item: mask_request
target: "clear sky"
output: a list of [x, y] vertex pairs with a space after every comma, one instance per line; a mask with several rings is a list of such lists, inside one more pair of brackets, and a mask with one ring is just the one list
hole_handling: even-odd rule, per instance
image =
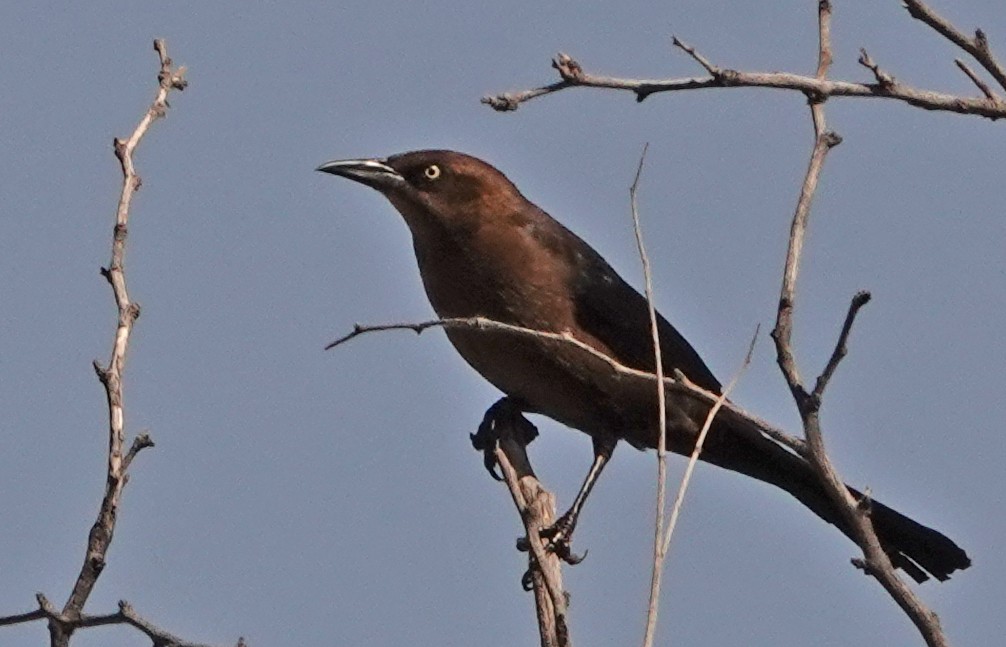
[[[126, 264], [131, 295], [143, 306], [126, 367], [127, 426], [131, 434], [148, 429], [158, 444], [135, 461], [109, 563], [86, 610], [108, 613], [122, 597], [155, 622], [191, 640], [231, 645], [242, 634], [253, 645], [528, 645], [537, 642], [530, 597], [519, 589], [525, 559], [512, 548], [521, 527], [505, 489], [487, 476], [467, 437], [498, 394], [456, 355], [441, 332], [373, 334], [330, 353], [321, 348], [357, 323], [429, 319], [406, 228], [389, 204], [372, 191], [312, 170], [323, 161], [440, 146], [491, 160], [537, 203], [590, 242], [632, 283], [641, 284], [629, 220], [628, 189], [643, 143], [651, 143], [639, 199], [660, 306], [723, 380], [738, 366], [756, 324], [771, 328], [790, 219], [812, 140], [803, 96], [756, 89], [655, 95], [639, 106], [629, 94], [580, 90], [558, 94], [501, 116], [478, 103], [481, 96], [553, 81], [549, 57], [566, 50], [592, 71], [639, 77], [680, 77], [701, 71], [669, 43], [675, 33], [723, 67], [811, 73], [816, 55], [816, 2], [433, 2], [174, 2], [4, 3], [0, 11], [0, 138], [0, 412], [0, 615], [32, 609], [36, 590], [62, 604], [78, 571], [104, 483], [105, 402], [90, 362], [108, 355], [114, 324], [112, 294], [97, 269], [107, 261], [119, 175], [110, 142], [129, 133], [153, 96], [157, 63], [150, 41], [163, 36], [175, 61], [189, 66], [190, 87], [143, 142], [136, 158], [145, 185], [135, 201]], [[960, 542], [975, 564], [946, 583], [920, 587], [956, 646], [1001, 643], [1006, 582], [1004, 495], [1006, 240], [1003, 126], [978, 118], [927, 112], [891, 102], [838, 99], [828, 103], [828, 121], [846, 140], [828, 159], [812, 217], [795, 318], [797, 353], [805, 376], [820, 371], [854, 291], [872, 289], [822, 413], [831, 455], [848, 481]], [[856, 547], [780, 490], [705, 466], [697, 471], [667, 566], [659, 637], [662, 644], [764, 646], [921, 644], [913, 628], [877, 584], [848, 565]], [[652, 537], [655, 458], [623, 446], [586, 507], [573, 546], [591, 555], [566, 573], [577, 645], [637, 644], [642, 634]], [[977, 91], [952, 63], [961, 54], [891, 1], [834, 2], [835, 78], [871, 80], [856, 61], [861, 45], [900, 82], [973, 96]], [[583, 435], [542, 419], [531, 457], [544, 480], [567, 505], [590, 461], [590, 441]], [[735, 400], [796, 432], [797, 416], [764, 335]], [[965, 31], [980, 25], [1006, 58], [1006, 14], [996, 0], [933, 1]], [[82, 631], [73, 644], [117, 647], [145, 642], [128, 628]], [[0, 630], [5, 647], [44, 644], [46, 628], [41, 623]]]

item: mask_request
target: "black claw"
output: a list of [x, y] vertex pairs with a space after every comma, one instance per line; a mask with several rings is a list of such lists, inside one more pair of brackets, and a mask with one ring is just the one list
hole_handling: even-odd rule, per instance
[[486, 450], [484, 454], [483, 462], [486, 469], [492, 478], [498, 482], [505, 480], [503, 478], [496, 470], [498, 463], [495, 457], [495, 452]]
[[495, 455], [495, 449], [498, 438], [495, 429], [495, 419], [491, 418], [492, 408], [486, 414], [476, 433], [470, 435], [470, 439], [474, 448], [483, 453], [483, 463], [486, 469], [495, 481], [500, 481], [504, 479], [496, 472], [497, 462]]
[[496, 481], [504, 480], [496, 471], [497, 463], [495, 451], [499, 437], [498, 429], [500, 424], [516, 424], [521, 433], [521, 439], [526, 446], [538, 436], [537, 428], [521, 414], [519, 406], [509, 399], [504, 397], [492, 405], [486, 412], [476, 432], [469, 435], [474, 449], [483, 452], [483, 461], [487, 470]]
[[525, 571], [521, 578], [521, 585], [524, 591], [529, 592], [533, 590], [534, 587], [532, 571], [529, 567], [529, 569]]
[[556, 553], [563, 561], [572, 566], [578, 565], [580, 563], [587, 557], [589, 550], [585, 550], [582, 554], [576, 554], [571, 551], [568, 544], [563, 544], [564, 548], [562, 553]]
[[548, 541], [547, 548], [563, 561], [570, 565], [576, 565], [583, 561], [589, 552], [585, 551], [581, 556], [572, 552], [570, 543], [573, 529], [575, 525], [569, 516], [564, 515], [552, 525], [540, 531], [540, 536]]
[[558, 533], [548, 538], [549, 542], [547, 548], [564, 562], [570, 565], [576, 565], [582, 562], [588, 554], [587, 550], [581, 555], [572, 552], [570, 542], [567, 536]]

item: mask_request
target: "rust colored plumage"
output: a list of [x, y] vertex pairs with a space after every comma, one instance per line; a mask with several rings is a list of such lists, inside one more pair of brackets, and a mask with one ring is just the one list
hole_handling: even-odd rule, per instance
[[[442, 317], [482, 317], [537, 330], [567, 333], [626, 366], [652, 373], [655, 365], [645, 298], [625, 282], [593, 248], [527, 199], [501, 172], [479, 159], [453, 151], [431, 150], [406, 153], [383, 159], [344, 160], [323, 164], [318, 170], [346, 177], [380, 191], [397, 209], [409, 227], [425, 290], [436, 313]], [[625, 379], [599, 358], [568, 344], [516, 336], [497, 331], [449, 328], [446, 335], [467, 363], [505, 394], [507, 403], [523, 411], [543, 414], [592, 436], [596, 458], [572, 506], [553, 530], [554, 541], [566, 546], [586, 497], [619, 439], [641, 449], [656, 447], [658, 433], [656, 395], [651, 381]], [[806, 461], [771, 440], [741, 418], [720, 415], [709, 432], [701, 460], [766, 481], [792, 494], [821, 518], [850, 533]], [[945, 536], [873, 500], [871, 520], [894, 563], [919, 582], [927, 579], [927, 573], [941, 580], [971, 564], [965, 552]], [[720, 384], [690, 344], [663, 316], [657, 316], [664, 372], [679, 370], [704, 389], [720, 392]], [[668, 390], [667, 449], [689, 455], [708, 409], [708, 403]]]

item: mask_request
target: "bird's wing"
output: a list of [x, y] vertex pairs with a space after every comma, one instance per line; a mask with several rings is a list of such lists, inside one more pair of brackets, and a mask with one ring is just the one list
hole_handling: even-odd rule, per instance
[[[571, 233], [569, 252], [577, 271], [573, 279], [573, 293], [576, 320], [582, 328], [609, 347], [617, 360], [632, 368], [653, 372], [655, 368], [650, 322], [646, 299], [618, 275], [615, 271], [592, 247]], [[689, 342], [658, 312], [657, 317], [663, 368], [666, 375], [678, 369], [699, 386], [709, 391], [720, 392], [721, 385]]]

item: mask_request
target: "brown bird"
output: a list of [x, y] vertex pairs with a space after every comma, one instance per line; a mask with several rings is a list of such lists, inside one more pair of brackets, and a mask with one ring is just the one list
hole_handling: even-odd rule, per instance
[[[506, 176], [484, 161], [453, 151], [425, 150], [385, 158], [329, 161], [316, 170], [345, 177], [380, 191], [402, 215], [411, 233], [422, 280], [433, 309], [443, 318], [478, 316], [539, 331], [565, 332], [625, 366], [653, 373], [655, 364], [647, 303], [593, 248], [522, 195]], [[506, 395], [486, 416], [505, 409], [542, 414], [591, 436], [595, 459], [571, 507], [546, 534], [567, 558], [570, 536], [589, 492], [620, 439], [640, 449], [656, 448], [659, 428], [655, 389], [651, 380], [625, 378], [602, 359], [570, 344], [515, 335], [501, 331], [453, 327], [445, 332], [463, 359]], [[850, 530], [806, 460], [768, 438], [744, 418], [721, 411], [709, 432], [700, 459], [780, 487], [849, 537]], [[941, 580], [970, 565], [970, 558], [952, 540], [876, 501], [870, 501], [871, 520], [891, 561], [920, 583], [928, 574]], [[669, 376], [676, 368], [698, 386], [718, 394], [722, 386], [689, 343], [663, 316], [657, 315], [663, 369]], [[674, 452], [690, 455], [710, 405], [701, 399], [668, 388], [666, 446]], [[857, 500], [864, 495], [850, 488]]]

